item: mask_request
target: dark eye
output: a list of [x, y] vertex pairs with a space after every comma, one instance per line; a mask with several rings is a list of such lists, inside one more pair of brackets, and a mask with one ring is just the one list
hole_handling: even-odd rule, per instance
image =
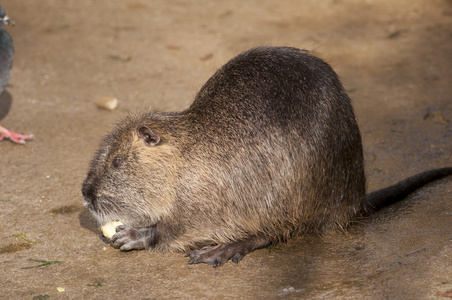
[[115, 168], [117, 168], [121, 165], [122, 161], [122, 159], [118, 157], [114, 158], [112, 162], [112, 166]]

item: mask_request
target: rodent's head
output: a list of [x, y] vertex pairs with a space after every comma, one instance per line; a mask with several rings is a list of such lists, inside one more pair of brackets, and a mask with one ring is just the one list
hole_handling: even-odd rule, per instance
[[99, 149], [92, 160], [90, 170], [82, 186], [82, 192], [85, 206], [93, 213], [100, 223], [117, 220], [132, 226], [149, 226], [155, 224], [167, 213], [171, 210], [172, 202], [171, 191], [171, 163], [174, 159], [173, 149], [168, 138], [162, 135], [165, 131], [159, 119], [150, 114], [143, 117], [135, 117], [131, 116], [119, 122], [113, 131], [107, 134]]

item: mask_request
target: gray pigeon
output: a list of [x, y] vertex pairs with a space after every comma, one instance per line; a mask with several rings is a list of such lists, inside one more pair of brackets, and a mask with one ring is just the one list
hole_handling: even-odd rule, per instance
[[[6, 16], [5, 10], [0, 5], [0, 94], [2, 93], [8, 83], [12, 66], [14, 55], [14, 48], [13, 41], [11, 37], [6, 30], [1, 27], [4, 25], [9, 25], [13, 22]], [[33, 138], [33, 135], [25, 135], [13, 132], [8, 130], [0, 125], [0, 141], [7, 138], [16, 143], [24, 144], [25, 140]]]

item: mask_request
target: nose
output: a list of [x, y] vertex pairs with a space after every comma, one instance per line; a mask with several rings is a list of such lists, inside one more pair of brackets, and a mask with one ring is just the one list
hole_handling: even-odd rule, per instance
[[90, 176], [88, 176], [83, 183], [82, 188], [82, 193], [84, 201], [84, 205], [88, 208], [92, 207], [93, 208], [95, 207], [96, 203], [96, 195], [95, 188], [91, 181]]

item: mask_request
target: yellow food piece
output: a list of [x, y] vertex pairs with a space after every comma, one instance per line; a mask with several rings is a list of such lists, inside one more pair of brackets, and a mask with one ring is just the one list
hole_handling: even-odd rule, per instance
[[110, 239], [116, 232], [116, 227], [121, 225], [125, 225], [120, 221], [111, 221], [106, 223], [101, 226], [101, 230], [104, 236]]

